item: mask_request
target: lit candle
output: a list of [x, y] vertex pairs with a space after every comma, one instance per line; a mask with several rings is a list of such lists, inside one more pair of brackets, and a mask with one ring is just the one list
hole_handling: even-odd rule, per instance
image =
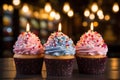
[[62, 28], [61, 23], [59, 23], [58, 28], [58, 32], [61, 32]]
[[93, 23], [91, 23], [90, 28], [91, 31], [95, 30], [94, 29]]
[[30, 30], [30, 26], [27, 22], [26, 31], [27, 32], [31, 31]]

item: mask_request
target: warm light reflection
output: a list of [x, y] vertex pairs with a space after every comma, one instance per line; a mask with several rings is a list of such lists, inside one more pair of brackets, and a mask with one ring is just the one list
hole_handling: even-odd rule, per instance
[[56, 13], [55, 18], [57, 20], [61, 19], [60, 18], [60, 14], [58, 13]]
[[110, 67], [112, 70], [117, 70], [119, 65], [119, 60], [114, 58], [111, 60]]
[[90, 15], [90, 12], [87, 8], [84, 12], [84, 16], [87, 17]]
[[99, 16], [103, 15], [103, 12], [100, 8], [97, 12], [97, 16]]
[[105, 15], [105, 19], [106, 21], [110, 20], [110, 15], [106, 14], [108, 15]]
[[44, 8], [46, 12], [50, 12], [52, 9], [51, 4], [48, 2], [46, 3]]
[[54, 10], [53, 9], [50, 13], [50, 17], [54, 18], [56, 14]]
[[17, 6], [21, 4], [19, 3], [22, 1], [18, 0], [14, 0], [12, 1], [13, 5]]
[[94, 27], [98, 27], [99, 23], [97, 21], [93, 21], [95, 22], [93, 23]]
[[92, 12], [89, 17], [91, 20], [95, 19], [95, 16]]
[[73, 17], [74, 13], [73, 10], [69, 10], [67, 14], [69, 17]]
[[27, 32], [31, 31], [30, 30], [30, 26], [27, 22], [26, 31]]
[[108, 78], [111, 80], [119, 80], [120, 79], [119, 74], [120, 76], [119, 71], [110, 71], [108, 74]]
[[40, 9], [39, 12], [39, 19], [47, 19], [51, 16], [47, 13], [46, 13], [44, 9]]
[[66, 14], [70, 9], [70, 6], [68, 2], [65, 2], [63, 6], [63, 10]]
[[[0, 65], [3, 67], [0, 68], [1, 70], [1, 77], [0, 75], [1, 79], [0, 80], [4, 80], [4, 78], [8, 78], [10, 79], [9, 80], [11, 79], [9, 78], [14, 78], [12, 79], [14, 80], [16, 78], [17, 74], [16, 67], [15, 68], [15, 63], [14, 63], [12, 58], [10, 59], [2, 60], [2, 64]], [[7, 50], [7, 52], [8, 52], [8, 51]], [[11, 67], [11, 68], [10, 69], [10, 67]], [[6, 70], [6, 71], [5, 72], [5, 70]], [[14, 72], [14, 70], [15, 70], [15, 71]], [[6, 80], [7, 80], [7, 79], [6, 79]]]
[[101, 20], [104, 19], [104, 15], [101, 15], [97, 17]]
[[58, 31], [61, 32], [62, 28], [62, 26], [60, 22], [58, 26]]
[[112, 8], [113, 12], [118, 12], [119, 11], [119, 7], [118, 3], [114, 2], [116, 3], [114, 3]]
[[8, 5], [7, 4], [3, 4], [3, 10], [6, 11], [8, 9]]
[[26, 13], [29, 12], [29, 8], [27, 4], [24, 4], [22, 10], [25, 14]]
[[33, 13], [34, 17], [39, 18], [39, 12], [36, 11]]
[[46, 66], [45, 62], [43, 62], [41, 74], [43, 80], [46, 80], [47, 77]]
[[83, 27], [87, 27], [88, 25], [89, 24], [85, 21], [82, 23]]
[[92, 12], [97, 12], [98, 8], [98, 7], [97, 3], [93, 3], [91, 7]]
[[109, 79], [116, 80], [118, 80], [120, 78], [119, 73], [118, 69], [119, 71], [119, 59], [115, 58], [111, 58], [110, 60], [110, 64], [108, 65], [110, 70], [109, 71], [108, 75]]
[[6, 11], [7, 10], [12, 12], [13, 10], [13, 6], [11, 5], [3, 4], [3, 10]]
[[13, 11], [13, 7], [14, 6], [10, 5], [8, 6], [8, 10], [12, 12]]

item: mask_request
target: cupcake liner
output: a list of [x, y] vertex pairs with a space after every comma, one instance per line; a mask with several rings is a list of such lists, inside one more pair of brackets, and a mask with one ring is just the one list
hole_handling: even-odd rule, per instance
[[99, 58], [85, 58], [76, 56], [76, 58], [78, 66], [79, 73], [90, 74], [100, 74], [104, 73], [106, 65], [107, 59], [107, 57]]
[[71, 76], [72, 74], [73, 68], [74, 58], [72, 59], [47, 59], [45, 58], [46, 69], [47, 71], [47, 76]]
[[18, 58], [14, 58], [15, 63], [16, 67], [16, 69], [17, 73], [22, 74], [41, 74], [41, 71], [43, 62], [43, 58], [36, 58], [26, 59]]

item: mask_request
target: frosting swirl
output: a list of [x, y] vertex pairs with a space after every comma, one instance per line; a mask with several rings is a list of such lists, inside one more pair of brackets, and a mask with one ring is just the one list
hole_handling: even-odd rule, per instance
[[43, 53], [44, 51], [43, 47], [38, 37], [34, 34], [30, 32], [24, 32], [20, 34], [16, 42], [15, 41], [15, 45], [12, 47], [14, 48], [13, 51], [15, 54], [34, 54], [34, 55]]
[[45, 48], [45, 54], [47, 54], [55, 56], [70, 55], [74, 55], [75, 53], [75, 47], [73, 41], [66, 35], [61, 32], [55, 32], [53, 33], [49, 36], [48, 41], [44, 44]]
[[81, 36], [79, 41], [77, 42], [76, 47], [76, 52], [82, 55], [106, 55], [108, 51], [108, 48], [103, 39], [101, 35], [95, 31], [95, 32], [90, 30]]

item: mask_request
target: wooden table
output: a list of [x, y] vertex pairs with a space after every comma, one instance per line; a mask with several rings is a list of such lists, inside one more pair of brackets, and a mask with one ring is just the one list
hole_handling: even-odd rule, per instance
[[42, 75], [21, 75], [16, 73], [15, 65], [14, 62], [13, 58], [0, 58], [0, 80], [104, 80], [113, 79], [118, 80], [118, 79], [120, 80], [120, 59], [118, 58], [108, 58], [107, 66], [106, 66], [107, 68], [104, 74], [95, 75], [79, 74], [78, 72], [76, 63], [75, 62], [73, 74], [71, 77], [47, 77], [46, 75], [46, 71], [44, 67], [43, 67], [42, 71]]

